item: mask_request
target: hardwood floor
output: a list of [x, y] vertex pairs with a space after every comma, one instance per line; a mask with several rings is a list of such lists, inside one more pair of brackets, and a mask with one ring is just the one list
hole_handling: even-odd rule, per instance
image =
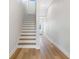
[[9, 59], [70, 59], [62, 53], [58, 48], [49, 41], [47, 39], [43, 39], [41, 43], [41, 45], [40, 50], [33, 48], [18, 48], [11, 58]]
[[40, 50], [32, 48], [21, 48], [23, 49], [19, 48], [18, 48], [14, 54], [10, 59], [41, 59], [40, 56]]
[[43, 57], [40, 59], [70, 59], [65, 55], [63, 54], [65, 53], [63, 53], [52, 43], [46, 38], [47, 39], [43, 39], [41, 43], [41, 48], [40, 49], [41, 53], [41, 57]]

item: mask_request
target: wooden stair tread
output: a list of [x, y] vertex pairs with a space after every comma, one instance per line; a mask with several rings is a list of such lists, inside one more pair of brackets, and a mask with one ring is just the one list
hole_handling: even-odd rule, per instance
[[22, 39], [20, 38], [19, 40], [37, 40], [32, 38], [28, 39], [24, 38]]
[[36, 43], [18, 43], [18, 45], [36, 45]]
[[22, 34], [21, 36], [37, 36], [34, 34], [30, 35], [26, 35]]
[[36, 33], [36, 31], [22, 31], [22, 33]]

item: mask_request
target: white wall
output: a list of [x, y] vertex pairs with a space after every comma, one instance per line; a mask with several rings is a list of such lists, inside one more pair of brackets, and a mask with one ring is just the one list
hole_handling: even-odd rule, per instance
[[[69, 8], [69, 0], [38, 0], [37, 7], [37, 15], [38, 27], [39, 29], [39, 25], [40, 23], [42, 27], [44, 24], [44, 28], [41, 29], [43, 30], [45, 35], [48, 35], [45, 37], [48, 37], [52, 43], [53, 41], [57, 47], [61, 50], [68, 56], [69, 56], [70, 52], [70, 17], [69, 12], [70, 14], [69, 10], [70, 6]], [[43, 22], [40, 22], [40, 20], [43, 20]]]
[[20, 30], [22, 22], [22, 21], [24, 17], [23, 18], [24, 15], [24, 11], [23, 13], [24, 10], [22, 5], [19, 1], [19, 0], [18, 1], [17, 3], [17, 0], [10, 0], [10, 4], [9, 7], [10, 5], [9, 9], [10, 7], [9, 14], [10, 12], [9, 17], [10, 17], [9, 20], [9, 53], [11, 53], [16, 47], [16, 43], [18, 38], [20, 34]]
[[29, 0], [24, 0], [23, 3], [25, 7], [26, 11], [26, 13], [31, 14], [35, 14], [36, 12], [36, 0], [33, 1]]
[[30, 14], [35, 14], [36, 12], [35, 8], [36, 10], [36, 1], [31, 1], [29, 0], [28, 5], [27, 12]]
[[46, 28], [46, 31], [45, 31], [48, 36], [51, 40], [52, 41], [56, 44], [59, 48], [60, 49], [67, 55], [69, 56], [70, 52], [70, 16], [69, 12], [70, 14], [69, 9], [69, 0], [54, 0], [51, 6], [49, 6], [47, 17], [46, 23], [48, 28]]

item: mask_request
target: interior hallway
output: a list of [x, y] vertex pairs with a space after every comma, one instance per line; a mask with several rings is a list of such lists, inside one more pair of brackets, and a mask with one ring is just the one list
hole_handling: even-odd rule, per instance
[[[44, 41], [43, 40], [44, 44], [41, 44], [41, 48], [42, 51], [39, 50], [41, 49], [32, 48], [18, 48], [15, 52], [10, 59], [70, 59], [68, 57], [64, 55], [61, 51], [54, 46], [48, 41], [46, 41], [48, 42]], [[45, 53], [44, 54], [44, 52], [45, 52]]]
[[10, 59], [70, 59], [64, 54], [62, 53], [64, 52], [62, 52], [53, 44], [46, 38], [44, 38], [41, 43], [40, 48], [41, 49], [31, 48], [17, 48], [17, 49], [13, 55], [12, 55]]
[[[23, 0], [25, 2], [21, 2], [23, 1], [17, 3], [17, 0], [10, 0], [10, 34], [9, 38], [10, 36], [9, 44], [10, 42], [10, 47], [9, 51], [10, 55], [10, 59], [69, 59], [70, 49], [70, 38], [69, 34], [70, 36], [69, 29], [70, 31], [69, 22], [69, 0], [37, 0], [37, 1], [37, 5], [35, 7], [35, 2], [36, 0], [28, 0], [29, 1], [27, 4], [27, 0]], [[35, 17], [31, 17], [32, 14]], [[28, 3], [28, 7], [27, 5]]]

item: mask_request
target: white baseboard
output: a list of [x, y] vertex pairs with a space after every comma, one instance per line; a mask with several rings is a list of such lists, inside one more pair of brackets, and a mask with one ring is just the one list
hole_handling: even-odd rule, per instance
[[11, 57], [13, 55], [17, 48], [15, 48], [9, 53], [9, 57]]
[[47, 37], [50, 42], [51, 42], [62, 52], [69, 58], [70, 58], [70, 54], [66, 51], [64, 51], [66, 50], [57, 44], [58, 43], [53, 42], [51, 38], [49, 38], [46, 34], [45, 37]]

